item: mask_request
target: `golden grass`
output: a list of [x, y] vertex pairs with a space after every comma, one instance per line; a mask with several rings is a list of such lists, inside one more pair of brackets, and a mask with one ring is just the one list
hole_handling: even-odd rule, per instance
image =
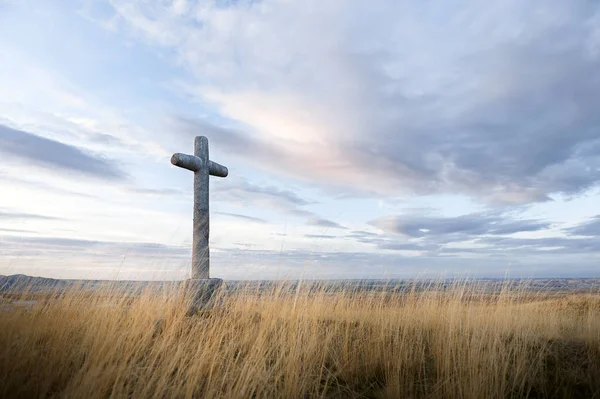
[[516, 289], [504, 290], [499, 295], [480, 293], [473, 284], [459, 284], [445, 291], [434, 286], [424, 291], [407, 290], [399, 294], [347, 292], [328, 293], [324, 290], [287, 290], [283, 284], [264, 293], [248, 288], [225, 294], [214, 309], [192, 317], [185, 316], [185, 295], [179, 294], [129, 296], [81, 293], [75, 290], [64, 295], [43, 299], [31, 309], [21, 308], [0, 312], [0, 397], [139, 398], [164, 397], [283, 398], [331, 397], [338, 398], [407, 398], [600, 397], [600, 295], [596, 293], [549, 295]]

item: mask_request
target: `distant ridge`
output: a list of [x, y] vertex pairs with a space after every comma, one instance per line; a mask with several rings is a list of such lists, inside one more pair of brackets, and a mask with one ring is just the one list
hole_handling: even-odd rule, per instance
[[59, 286], [64, 284], [63, 282], [61, 285], [61, 280], [54, 279], [50, 278], [40, 277], [35, 277], [29, 276], [22, 274], [17, 274], [8, 276], [0, 275], [0, 292], [11, 290], [13, 288], [19, 286], [19, 287], [32, 286], [43, 286], [49, 288], [55, 288]]
[[[288, 289], [295, 289], [299, 286], [313, 286], [316, 290], [323, 289], [333, 292], [342, 290], [365, 291], [382, 290], [392, 292], [400, 292], [408, 288], [425, 289], [429, 288], [440, 289], [447, 289], [459, 284], [473, 285], [476, 290], [489, 292], [501, 290], [502, 288], [523, 289], [533, 291], [564, 292], [600, 292], [600, 278], [555, 278], [533, 279], [501, 279], [487, 278], [473, 279], [461, 279], [392, 279], [388, 280], [378, 279], [353, 279], [288, 281], [284, 282], [272, 280], [231, 280], [225, 281], [225, 289], [234, 290], [241, 287], [263, 289], [268, 289], [277, 284], [284, 283]], [[57, 279], [16, 274], [7, 276], [0, 275], [0, 293], [26, 290], [33, 293], [58, 290], [81, 286], [90, 289], [97, 289], [103, 287], [116, 287], [130, 291], [136, 291], [147, 287], [166, 288], [178, 288], [183, 281], [176, 281], [96, 280]]]
[[115, 287], [116, 288], [134, 291], [140, 290], [146, 287], [155, 287], [160, 288], [169, 287], [174, 288], [178, 287], [181, 281], [146, 281], [124, 280], [93, 280], [71, 279], [57, 279], [42, 277], [35, 277], [22, 274], [18, 274], [8, 276], [0, 275], [0, 293], [19, 291], [27, 291], [31, 293], [35, 293], [55, 291], [78, 287], [94, 290], [94, 289]]

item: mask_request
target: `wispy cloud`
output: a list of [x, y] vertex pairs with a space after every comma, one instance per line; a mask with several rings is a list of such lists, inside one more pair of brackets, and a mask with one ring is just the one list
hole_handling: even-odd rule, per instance
[[48, 168], [80, 173], [87, 176], [113, 180], [121, 180], [125, 178], [125, 173], [114, 163], [100, 156], [89, 153], [82, 149], [77, 147], [20, 130], [10, 128], [6, 126], [0, 125], [0, 152], [4, 157], [16, 159], [22, 163], [23, 167], [40, 166]]
[[60, 220], [61, 218], [56, 217], [52, 216], [28, 213], [21, 212], [17, 211], [13, 211], [4, 209], [4, 210], [0, 209], [0, 220]]
[[1, 228], [0, 227], [0, 232], [17, 233], [21, 234], [24, 233], [33, 233], [35, 232], [31, 230], [19, 229]]
[[340, 191], [393, 195], [400, 193], [463, 193], [487, 202], [522, 203], [545, 201], [554, 193], [573, 194], [597, 185], [600, 180], [598, 145], [600, 66], [599, 4], [586, 1], [505, 2], [492, 5], [474, 1], [435, 4], [386, 1], [376, 4], [334, 2], [325, 7], [314, 2], [233, 2], [226, 5], [190, 4], [187, 14], [174, 13], [170, 3], [150, 6], [134, 0], [114, 1], [115, 11], [125, 25], [149, 41], [175, 51], [179, 60], [196, 73], [197, 81], [188, 84], [188, 91], [242, 128], [211, 131], [221, 145], [265, 168]]
[[580, 236], [596, 237], [600, 237], [600, 214], [586, 222], [572, 228], [566, 229], [566, 232], [571, 235]]
[[173, 196], [177, 195], [180, 196], [185, 194], [184, 190], [179, 189], [169, 188], [148, 188], [132, 187], [125, 188], [125, 192], [136, 194], [161, 197], [164, 196]]
[[187, 257], [191, 256], [191, 250], [186, 246], [171, 246], [158, 243], [130, 242], [119, 242], [95, 240], [78, 239], [65, 237], [51, 237], [39, 236], [35, 237], [17, 236], [1, 236], [3, 244], [2, 254], [7, 255], [14, 253], [18, 254], [31, 249], [40, 252], [64, 253], [79, 252], [83, 251], [95, 256], [102, 255], [111, 256], [136, 255], [149, 257], [159, 255], [173, 257]]
[[388, 233], [414, 238], [423, 237], [448, 237], [454, 235], [461, 237], [484, 235], [508, 235], [521, 232], [532, 232], [544, 230], [550, 228], [550, 223], [537, 220], [513, 220], [506, 216], [495, 214], [478, 213], [454, 217], [440, 217], [413, 215], [400, 215], [381, 218], [371, 221], [370, 224], [379, 228]]
[[554, 237], [540, 238], [522, 238], [500, 237], [488, 237], [477, 239], [477, 242], [489, 245], [489, 247], [482, 249], [472, 249], [473, 252], [488, 253], [498, 253], [506, 255], [508, 250], [512, 254], [526, 254], [531, 255], [533, 251], [543, 252], [547, 254], [596, 254], [600, 253], [600, 244], [597, 239], [583, 238]]
[[275, 210], [281, 214], [302, 218], [307, 225], [323, 228], [345, 229], [347, 228], [338, 223], [329, 219], [325, 218], [310, 210], [304, 209], [307, 205], [315, 204], [313, 201], [303, 198], [293, 191], [279, 188], [272, 185], [264, 185], [256, 184], [242, 178], [233, 178], [215, 188], [215, 194], [213, 198], [220, 202], [227, 203], [239, 206], [256, 206], [261, 208], [265, 208], [271, 211]]
[[304, 237], [312, 239], [333, 239], [337, 238], [337, 236], [321, 234], [308, 234], [304, 235]]
[[294, 208], [311, 204], [312, 202], [299, 196], [298, 194], [292, 191], [283, 189], [273, 185], [267, 185], [257, 184], [240, 177], [229, 177], [222, 183], [212, 188], [215, 195], [215, 199], [219, 201], [243, 204], [253, 204], [267, 206], [273, 208]]
[[71, 190], [59, 187], [45, 182], [40, 180], [35, 181], [13, 176], [0, 172], [0, 181], [35, 190], [39, 190], [63, 196], [71, 196], [85, 198], [96, 198], [95, 196], [90, 194]]
[[310, 225], [319, 227], [324, 228], [343, 229], [347, 229], [346, 227], [341, 225], [338, 223], [328, 219], [322, 218], [314, 218], [308, 221], [309, 226]]
[[249, 222], [262, 223], [260, 224], [268, 223], [265, 219], [238, 214], [234, 213], [222, 212], [215, 212], [215, 214], [227, 216]]

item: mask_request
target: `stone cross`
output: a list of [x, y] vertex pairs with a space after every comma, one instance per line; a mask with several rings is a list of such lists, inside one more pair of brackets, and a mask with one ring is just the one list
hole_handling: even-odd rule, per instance
[[175, 153], [171, 159], [171, 163], [176, 166], [184, 168], [194, 172], [194, 196], [193, 219], [193, 238], [192, 261], [192, 279], [208, 279], [210, 266], [209, 245], [209, 175], [227, 177], [229, 171], [226, 167], [209, 160], [209, 152], [208, 139], [203, 136], [196, 136], [194, 143], [194, 155], [188, 155], [179, 153]]

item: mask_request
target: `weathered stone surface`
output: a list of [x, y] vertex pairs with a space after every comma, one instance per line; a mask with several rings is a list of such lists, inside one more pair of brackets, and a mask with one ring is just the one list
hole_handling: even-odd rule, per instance
[[[204, 160], [196, 156], [189, 155], [185, 154], [177, 153], [172, 155], [171, 162], [172, 164], [189, 170], [195, 172], [201, 169], [205, 165]], [[227, 177], [228, 173], [228, 169], [226, 167], [212, 161], [209, 161], [208, 166], [209, 174], [213, 176], [223, 177]]]
[[190, 279], [185, 281], [185, 291], [189, 297], [188, 296], [189, 304], [187, 314], [190, 315], [195, 314], [201, 311], [213, 308], [219, 295], [219, 291], [223, 288], [223, 279], [211, 278], [209, 279]]
[[209, 176], [212, 175], [222, 177], [228, 176], [228, 168], [209, 160], [209, 150], [208, 139], [203, 136], [197, 136], [194, 142], [194, 155], [189, 155], [177, 153], [172, 156], [171, 161], [173, 165], [187, 169], [194, 172], [194, 195], [193, 218], [192, 278], [193, 279], [208, 279], [210, 276], [210, 262], [209, 239], [210, 227], [209, 218]]

